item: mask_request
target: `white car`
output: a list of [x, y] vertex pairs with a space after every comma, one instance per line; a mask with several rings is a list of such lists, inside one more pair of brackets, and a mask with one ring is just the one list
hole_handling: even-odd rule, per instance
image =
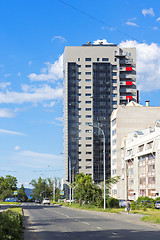
[[43, 205], [47, 204], [50, 205], [50, 199], [48, 198], [44, 198], [42, 202]]

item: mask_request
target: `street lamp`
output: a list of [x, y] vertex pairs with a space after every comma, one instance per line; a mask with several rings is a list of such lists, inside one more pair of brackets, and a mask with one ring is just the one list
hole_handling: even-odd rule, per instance
[[106, 185], [106, 181], [105, 178], [106, 178], [105, 174], [106, 176], [105, 171], [105, 136], [104, 132], [99, 126], [93, 125], [88, 125], [94, 128], [98, 128], [101, 132], [103, 136], [103, 155], [104, 169], [104, 211], [106, 208], [106, 195], [105, 197], [106, 193], [105, 195]]

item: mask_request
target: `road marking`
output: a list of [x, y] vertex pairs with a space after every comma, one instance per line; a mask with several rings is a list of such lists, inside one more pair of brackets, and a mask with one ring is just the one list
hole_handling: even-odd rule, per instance
[[98, 227], [96, 228], [101, 230], [103, 228]]
[[90, 225], [90, 224], [86, 222], [82, 222], [83, 224]]
[[63, 215], [66, 216], [68, 218], [69, 218], [71, 217], [67, 215]]
[[113, 235], [117, 235], [117, 233], [112, 232]]

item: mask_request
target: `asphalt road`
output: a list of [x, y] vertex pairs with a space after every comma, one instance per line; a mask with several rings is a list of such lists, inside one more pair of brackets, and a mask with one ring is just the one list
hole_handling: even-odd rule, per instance
[[107, 239], [136, 240], [149, 240], [153, 239], [156, 240], [160, 240], [160, 225], [145, 223], [140, 222], [140, 216], [132, 214], [127, 215], [126, 213], [120, 214], [111, 214], [85, 211], [57, 206], [46, 206], [31, 204], [23, 204], [26, 221], [25, 240], [53, 240], [53, 239], [57, 240], [61, 239], [62, 240], [80, 240], [78, 239], [87, 240]]

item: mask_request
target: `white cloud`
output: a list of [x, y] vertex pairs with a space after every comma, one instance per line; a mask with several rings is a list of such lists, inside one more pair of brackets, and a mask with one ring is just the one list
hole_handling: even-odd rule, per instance
[[155, 16], [153, 9], [154, 8], [149, 8], [151, 9], [142, 9], [142, 13], [144, 16], [148, 15]]
[[66, 40], [64, 37], [60, 36], [55, 36], [50, 40], [53, 41], [57, 39], [61, 40], [63, 42], [67, 41]]
[[113, 43], [109, 43], [106, 39], [99, 40], [101, 39], [97, 39], [96, 41], [93, 41], [93, 44], [96, 45], [101, 43], [102, 44], [111, 44]]
[[151, 43], [150, 45], [146, 43], [139, 43], [135, 41], [131, 41], [127, 40], [126, 42], [121, 42], [120, 45], [122, 47], [136, 47], [137, 59], [137, 78], [138, 88], [142, 91], [151, 91], [160, 89], [160, 46], [155, 43]]
[[15, 114], [12, 110], [5, 108], [0, 108], [0, 118], [11, 118], [15, 116]]
[[22, 85], [22, 88], [23, 92], [8, 91], [7, 89], [5, 93], [0, 92], [0, 104], [5, 103], [14, 103], [18, 104], [27, 103], [41, 103], [45, 101], [48, 101], [62, 98], [63, 92], [63, 91], [62, 87], [52, 88], [48, 85], [47, 86], [46, 84], [39, 87], [32, 86], [28, 85]]
[[53, 63], [53, 64], [49, 62], [47, 64], [46, 62], [47, 68], [42, 68], [42, 73], [38, 75], [38, 74], [33, 73], [28, 76], [29, 77], [31, 81], [47, 81], [54, 82], [58, 80], [63, 78], [63, 55], [64, 54], [60, 55], [59, 59]]
[[29, 61], [28, 63], [29, 67], [32, 63], [32, 61]]
[[129, 22], [126, 22], [127, 25], [132, 26], [138, 27], [138, 25], [136, 23], [128, 21]]
[[1, 82], [0, 84], [0, 88], [3, 89], [4, 89], [11, 85], [11, 83], [9, 82]]
[[17, 76], [21, 76], [21, 73], [19, 72], [18, 71]]
[[160, 21], [160, 17], [156, 19], [156, 21]]
[[20, 151], [21, 147], [20, 149], [20, 146], [15, 146], [14, 149], [16, 151]]
[[5, 79], [6, 78], [11, 76], [11, 74], [7, 73], [8, 74], [4, 74]]
[[159, 27], [155, 26], [151, 29], [156, 30], [158, 30], [158, 28]]
[[62, 122], [63, 122], [63, 117], [57, 117], [56, 120]]
[[49, 165], [54, 166], [54, 170], [57, 167], [61, 167], [63, 163], [63, 156], [59, 155], [50, 154], [46, 153], [43, 153], [35, 152], [27, 150], [22, 150], [24, 151], [19, 151], [15, 153], [14, 157], [15, 165], [29, 167], [31, 167], [33, 171], [33, 169], [44, 169]]
[[0, 129], [0, 134], [5, 134], [18, 135], [25, 135], [19, 132], [12, 131], [3, 129]]
[[43, 107], [51, 108], [56, 104], [54, 103], [56, 102], [52, 101], [48, 104], [43, 104]]

